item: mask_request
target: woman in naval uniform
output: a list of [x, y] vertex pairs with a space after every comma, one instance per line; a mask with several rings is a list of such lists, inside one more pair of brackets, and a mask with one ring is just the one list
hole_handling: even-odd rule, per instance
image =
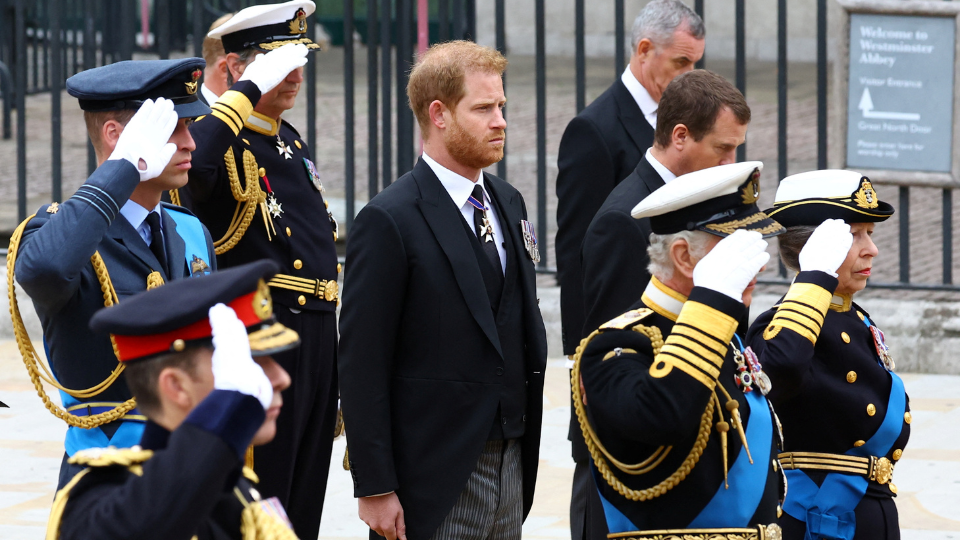
[[852, 302], [852, 296], [865, 287], [877, 249], [870, 237], [877, 222], [885, 221], [895, 211], [890, 204], [880, 201], [869, 180], [856, 172], [825, 169], [787, 177], [779, 186], [774, 207], [765, 212], [788, 228], [778, 239], [780, 255], [786, 267], [798, 273], [787, 293], [778, 304], [758, 317], [747, 334], [750, 361], [759, 363], [769, 379], [757, 381], [775, 407], [782, 424], [785, 452], [778, 457], [788, 485], [780, 519], [784, 539], [892, 540], [900, 538], [892, 472], [908, 440], [911, 418], [907, 397], [881, 333], [865, 309]]

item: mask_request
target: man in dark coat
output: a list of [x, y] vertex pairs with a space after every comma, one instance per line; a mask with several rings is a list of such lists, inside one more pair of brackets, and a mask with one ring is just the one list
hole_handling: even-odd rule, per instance
[[[656, 0], [647, 4], [633, 23], [630, 63], [618, 80], [568, 124], [562, 137], [559, 151], [556, 190], [558, 198], [556, 247], [558, 278], [561, 289], [561, 306], [563, 353], [570, 358], [579, 343], [585, 315], [580, 258], [580, 248], [588, 225], [613, 188], [635, 168], [645, 152], [653, 143], [661, 94], [673, 78], [692, 69], [703, 54], [705, 33], [703, 22], [697, 14], [678, 0]], [[602, 511], [590, 485], [586, 450], [576, 424], [571, 420], [569, 437], [573, 444], [573, 457], [577, 463], [571, 505], [571, 532], [573, 540], [604, 538]], [[588, 496], [593, 504], [588, 508]]]
[[582, 247], [583, 288], [586, 316], [581, 338], [585, 337], [602, 324], [621, 313], [638, 300], [650, 278], [647, 251], [650, 223], [648, 219], [633, 219], [630, 214], [633, 207], [653, 191], [681, 175], [714, 166], [735, 163], [736, 148], [744, 142], [751, 112], [742, 94], [723, 77], [706, 70], [697, 70], [677, 77], [667, 88], [660, 103], [658, 128], [654, 146], [647, 151], [635, 170], [613, 190], [589, 226]]
[[[298, 535], [306, 539], [318, 536], [337, 415], [336, 324], [339, 267], [335, 244], [338, 225], [326, 207], [320, 175], [304, 138], [282, 116], [293, 107], [301, 86], [307, 51], [320, 48], [306, 37], [308, 18], [316, 8], [310, 0], [292, 0], [285, 3], [249, 6], [209, 33], [209, 37], [220, 37], [226, 54], [230, 87], [211, 107], [214, 111], [191, 128], [198, 145], [188, 189], [194, 210], [215, 236], [219, 263], [224, 268], [268, 258], [280, 265], [280, 272], [268, 283], [278, 307], [276, 316], [283, 324], [300, 332], [303, 342], [298, 349], [277, 355], [276, 359], [291, 375], [293, 383], [284, 393], [288, 404], [278, 420], [278, 435], [271, 443], [254, 449], [254, 468], [261, 480], [260, 489], [266, 496], [277, 496], [287, 509]], [[286, 63], [291, 57], [274, 57], [287, 49], [299, 63]], [[230, 141], [228, 152], [217, 148], [220, 140]], [[262, 75], [271, 70], [275, 76], [267, 85]]]
[[[19, 244], [11, 243], [17, 281], [31, 297], [44, 329], [43, 341], [55, 378], [68, 391], [60, 390], [64, 410], [57, 416], [68, 422], [59, 488], [81, 469], [67, 462], [78, 451], [93, 447], [130, 447], [141, 439], [145, 418], [137, 408], [123, 375], [114, 377], [118, 359], [108, 336], [90, 331], [87, 324], [95, 311], [165, 282], [208, 273], [217, 266], [210, 235], [197, 218], [184, 208], [160, 202], [162, 194], [185, 185], [194, 143], [188, 127], [195, 117], [211, 112], [197, 97], [197, 81], [204, 63], [199, 57], [176, 60], [126, 61], [84, 71], [67, 80], [67, 91], [79, 101], [99, 165], [83, 185], [66, 201], [43, 206], [24, 223]], [[100, 391], [82, 392], [97, 386]]]
[[371, 200], [356, 218], [347, 251], [339, 362], [341, 393], [351, 469], [361, 518], [371, 527], [371, 538], [425, 540], [429, 538], [477, 538], [520, 539], [522, 522], [531, 507], [538, 466], [546, 347], [545, 331], [537, 303], [534, 261], [540, 256], [521, 194], [507, 183], [481, 170], [503, 158], [504, 131], [502, 74], [507, 61], [499, 52], [466, 41], [436, 45], [423, 55], [411, 73], [407, 92], [424, 136], [424, 152], [415, 168]]

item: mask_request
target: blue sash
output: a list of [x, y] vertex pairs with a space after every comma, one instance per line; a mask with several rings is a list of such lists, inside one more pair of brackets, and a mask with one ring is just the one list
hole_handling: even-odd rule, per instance
[[746, 436], [755, 463], [750, 463], [746, 448], [742, 447], [733, 466], [728, 473], [729, 489], [722, 482], [713, 498], [687, 528], [713, 528], [732, 527], [745, 528], [751, 525], [750, 520], [755, 514], [765, 490], [770, 465], [768, 461], [771, 454], [773, 435], [773, 425], [770, 410], [765, 398], [757, 388], [745, 395], [750, 411], [746, 432]]
[[[868, 480], [862, 476], [839, 473], [828, 473], [820, 488], [801, 470], [784, 470], [788, 486], [783, 511], [798, 520], [806, 523], [805, 540], [824, 538], [840, 540], [852, 540], [856, 530], [855, 508], [863, 498], [869, 484]], [[885, 456], [900, 435], [906, 406], [906, 395], [902, 380], [894, 372], [888, 372], [892, 380], [886, 415], [879, 429], [864, 445], [848, 450], [845, 455], [862, 457]], [[869, 327], [870, 323], [868, 319], [864, 323]]]
[[[187, 267], [190, 271], [190, 277], [210, 273], [209, 259], [213, 254], [209, 254], [203, 227], [199, 219], [192, 215], [176, 209], [170, 206], [163, 206], [177, 225], [177, 233], [185, 243], [185, 258]], [[205, 269], [194, 271], [196, 261], [202, 262]]]
[[[729, 488], [722, 482], [714, 496], [697, 516], [686, 528], [745, 528], [750, 526], [750, 520], [755, 514], [765, 490], [768, 473], [768, 459], [772, 452], [773, 429], [772, 416], [766, 398], [757, 390], [744, 394], [750, 410], [749, 419], [745, 434], [753, 456], [757, 456], [755, 463], [751, 464], [745, 447], [741, 448], [732, 468], [728, 472]], [[600, 498], [610, 534], [638, 531], [637, 527], [619, 510], [600, 493]], [[591, 470], [598, 487], [601, 483], [591, 461]], [[735, 336], [742, 352], [743, 346], [739, 336]]]

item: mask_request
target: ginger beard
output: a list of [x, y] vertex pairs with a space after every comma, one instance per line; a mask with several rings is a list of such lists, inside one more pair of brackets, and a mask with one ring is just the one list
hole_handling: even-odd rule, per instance
[[[444, 132], [444, 140], [447, 151], [456, 162], [471, 168], [482, 169], [502, 160], [504, 154], [505, 130], [492, 131], [482, 140], [476, 137], [465, 129], [459, 122], [455, 113], [453, 113], [450, 125]], [[502, 140], [497, 145], [489, 142], [496, 139]]]

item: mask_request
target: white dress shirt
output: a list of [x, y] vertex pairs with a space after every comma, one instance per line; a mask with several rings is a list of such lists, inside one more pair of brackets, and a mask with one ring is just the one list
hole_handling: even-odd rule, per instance
[[203, 97], [207, 102], [209, 106], [213, 104], [220, 98], [203, 83], [201, 86], [201, 93]]
[[621, 76], [621, 80], [637, 103], [647, 121], [655, 131], [657, 122], [657, 115], [658, 103], [652, 99], [649, 93], [636, 78], [628, 66]]
[[658, 161], [652, 154], [651, 149], [647, 149], [645, 156], [646, 159], [660, 176], [665, 184], [678, 177]]
[[484, 185], [484, 179], [482, 171], [475, 182], [456, 173], [444, 167], [431, 158], [425, 152], [420, 156], [432, 170], [439, 180], [461, 213], [471, 231], [475, 231], [474, 222], [474, 206], [468, 202], [468, 198], [472, 195], [475, 185], [480, 185], [484, 194], [484, 205], [488, 208], [487, 213], [494, 230], [494, 242], [497, 248], [501, 264], [501, 270], [505, 273], [506, 259], [506, 251], [504, 247], [504, 239], [502, 227], [489, 195]]
[[156, 213], [161, 217], [161, 235], [162, 233], [162, 214], [160, 214], [160, 204], [152, 210], [148, 210], [137, 203], [128, 199], [125, 204], [121, 207], [120, 212], [137, 231], [139, 235], [149, 247], [152, 241], [152, 233], [150, 225], [146, 222], [146, 218], [151, 212]]

